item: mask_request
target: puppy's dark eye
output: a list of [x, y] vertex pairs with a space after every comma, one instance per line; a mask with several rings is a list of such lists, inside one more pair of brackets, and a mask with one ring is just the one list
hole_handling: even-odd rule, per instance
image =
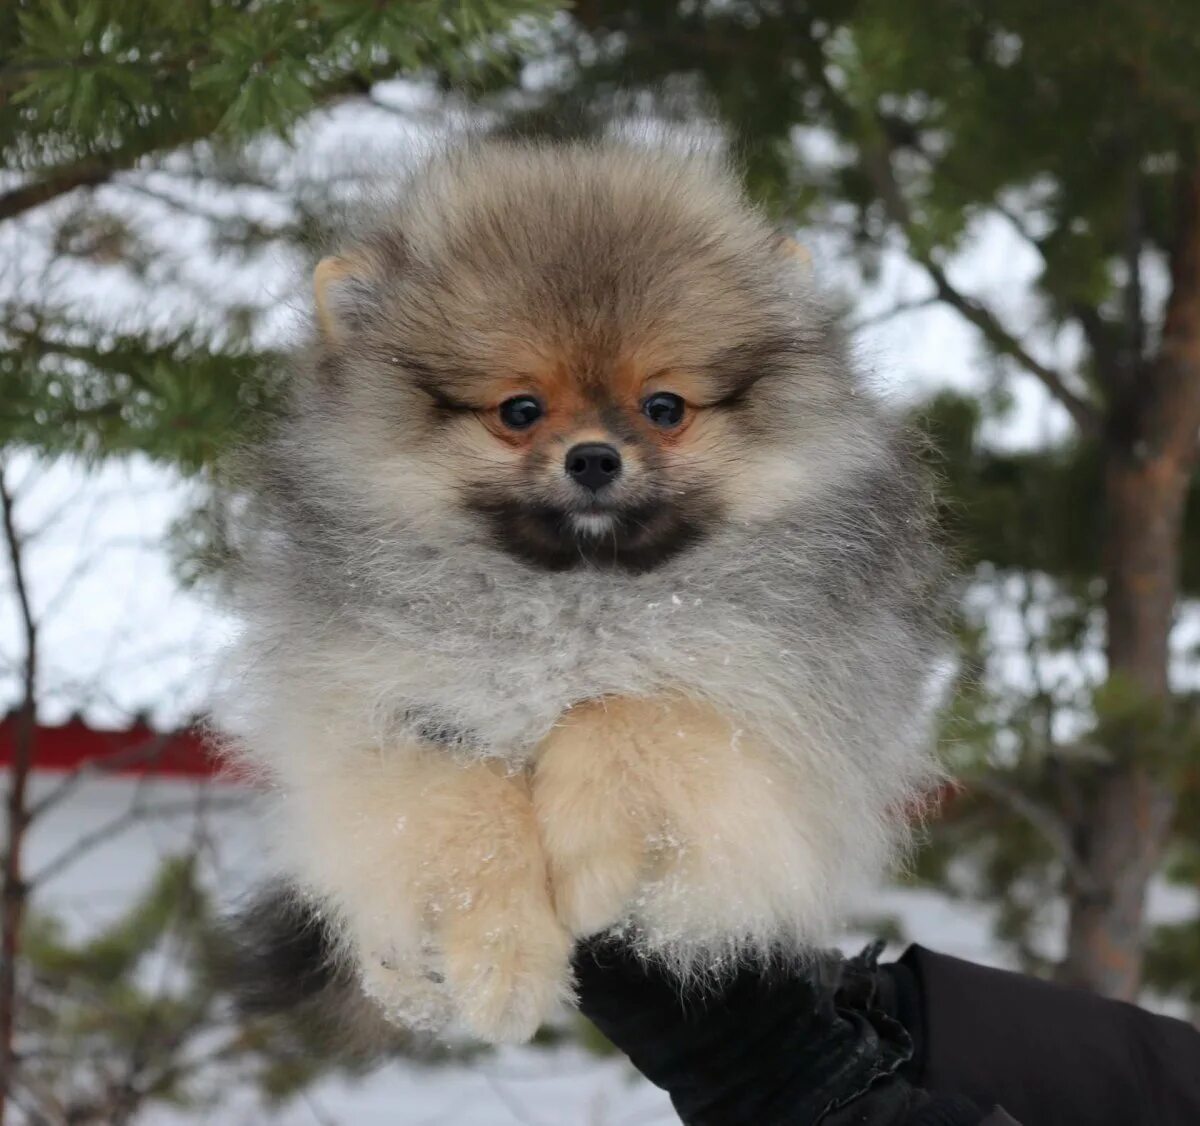
[[685, 404], [680, 396], [666, 391], [649, 395], [642, 403], [642, 411], [651, 422], [657, 426], [668, 428], [679, 424], [683, 417]]
[[516, 396], [505, 401], [500, 405], [499, 410], [501, 421], [509, 428], [519, 430], [527, 428], [539, 419], [544, 412], [542, 405], [538, 400], [530, 396]]

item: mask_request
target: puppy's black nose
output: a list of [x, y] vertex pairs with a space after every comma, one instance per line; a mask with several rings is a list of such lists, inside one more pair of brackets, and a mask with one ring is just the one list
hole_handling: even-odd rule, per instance
[[611, 445], [603, 443], [587, 443], [574, 446], [566, 453], [565, 466], [567, 474], [580, 485], [594, 492], [616, 480], [621, 472], [621, 458], [617, 449]]

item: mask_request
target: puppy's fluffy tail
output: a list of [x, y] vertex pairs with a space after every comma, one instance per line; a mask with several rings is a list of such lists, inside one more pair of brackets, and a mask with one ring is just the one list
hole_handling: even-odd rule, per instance
[[336, 935], [316, 904], [301, 895], [283, 880], [263, 886], [226, 924], [227, 943], [218, 968], [219, 982], [231, 991], [241, 1012], [249, 1018], [280, 1016], [316, 1033], [322, 1042], [338, 1044], [339, 1053], [356, 1059], [402, 1051], [410, 1055], [416, 1047], [412, 1037], [385, 1021], [377, 1007], [363, 994], [355, 975], [339, 947]]

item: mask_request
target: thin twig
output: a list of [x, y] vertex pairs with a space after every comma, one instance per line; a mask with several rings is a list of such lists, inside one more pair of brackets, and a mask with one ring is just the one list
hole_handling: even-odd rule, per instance
[[1053, 849], [1056, 856], [1064, 865], [1080, 894], [1089, 894], [1093, 886], [1093, 881], [1073, 842], [1068, 824], [1057, 812], [992, 773], [971, 778], [967, 787], [998, 800], [1036, 829]]
[[21, 928], [28, 891], [22, 867], [22, 848], [28, 823], [27, 784], [34, 758], [37, 723], [37, 677], [38, 631], [26, 578], [22, 538], [18, 535], [12, 495], [6, 485], [4, 465], [0, 465], [0, 516], [24, 637], [23, 698], [18, 712], [7, 802], [8, 817], [0, 907], [0, 1126], [5, 1122], [10, 1091], [13, 1087], [16, 1061], [13, 1042], [17, 999], [16, 961], [19, 953]]
[[[79, 837], [39, 869], [29, 882], [30, 886], [37, 886], [59, 874], [77, 860], [99, 845], [147, 820], [173, 816], [180, 813], [194, 811], [196, 802], [190, 798], [149, 804], [136, 804], [91, 831]], [[246, 796], [238, 795], [227, 799], [209, 802], [208, 809], [218, 811], [244, 808], [250, 799]]]
[[856, 319], [848, 324], [848, 331], [855, 332], [885, 323], [897, 317], [927, 309], [934, 306], [938, 303], [937, 297], [932, 295], [923, 298], [906, 301], [896, 302], [885, 309]]
[[69, 796], [83, 781], [112, 773], [130, 766], [139, 765], [155, 760], [167, 750], [179, 733], [160, 734], [137, 746], [124, 748], [102, 755], [91, 758], [75, 767], [60, 781], [29, 808], [29, 820], [34, 820]]

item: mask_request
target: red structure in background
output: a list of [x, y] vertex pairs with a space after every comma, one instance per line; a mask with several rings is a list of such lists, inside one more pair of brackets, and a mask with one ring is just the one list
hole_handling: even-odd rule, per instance
[[[211, 777], [224, 771], [224, 766], [211, 751], [204, 736], [193, 728], [165, 734], [140, 721], [123, 730], [100, 730], [91, 727], [81, 719], [74, 718], [61, 725], [43, 725], [36, 728], [33, 768], [39, 771], [68, 772], [87, 766], [105, 774], [147, 774], [191, 778]], [[17, 727], [16, 718], [11, 714], [0, 720], [0, 769], [12, 763]]]
[[[201, 732], [191, 727], [172, 733], [158, 732], [142, 720], [123, 730], [103, 730], [92, 728], [78, 717], [60, 725], [41, 725], [36, 730], [34, 770], [66, 773], [86, 766], [101, 774], [124, 775], [151, 775], [184, 778], [220, 778], [233, 782], [245, 781], [236, 770], [218, 758]], [[12, 763], [16, 730], [16, 718], [11, 714], [0, 720], [0, 770]], [[956, 782], [946, 782], [933, 795], [932, 815], [952, 802], [962, 787]]]
[[[150, 775], [181, 778], [218, 778], [232, 782], [246, 782], [237, 770], [217, 757], [204, 734], [193, 728], [165, 733], [157, 731], [141, 720], [123, 730], [104, 730], [92, 728], [81, 719], [74, 718], [61, 725], [41, 725], [36, 729], [34, 770], [64, 773], [86, 767], [104, 775]], [[13, 758], [17, 722], [11, 713], [0, 720], [0, 771], [9, 766]], [[939, 810], [945, 809], [962, 789], [961, 784], [951, 781], [943, 784], [933, 797], [930, 815], [936, 817]]]

